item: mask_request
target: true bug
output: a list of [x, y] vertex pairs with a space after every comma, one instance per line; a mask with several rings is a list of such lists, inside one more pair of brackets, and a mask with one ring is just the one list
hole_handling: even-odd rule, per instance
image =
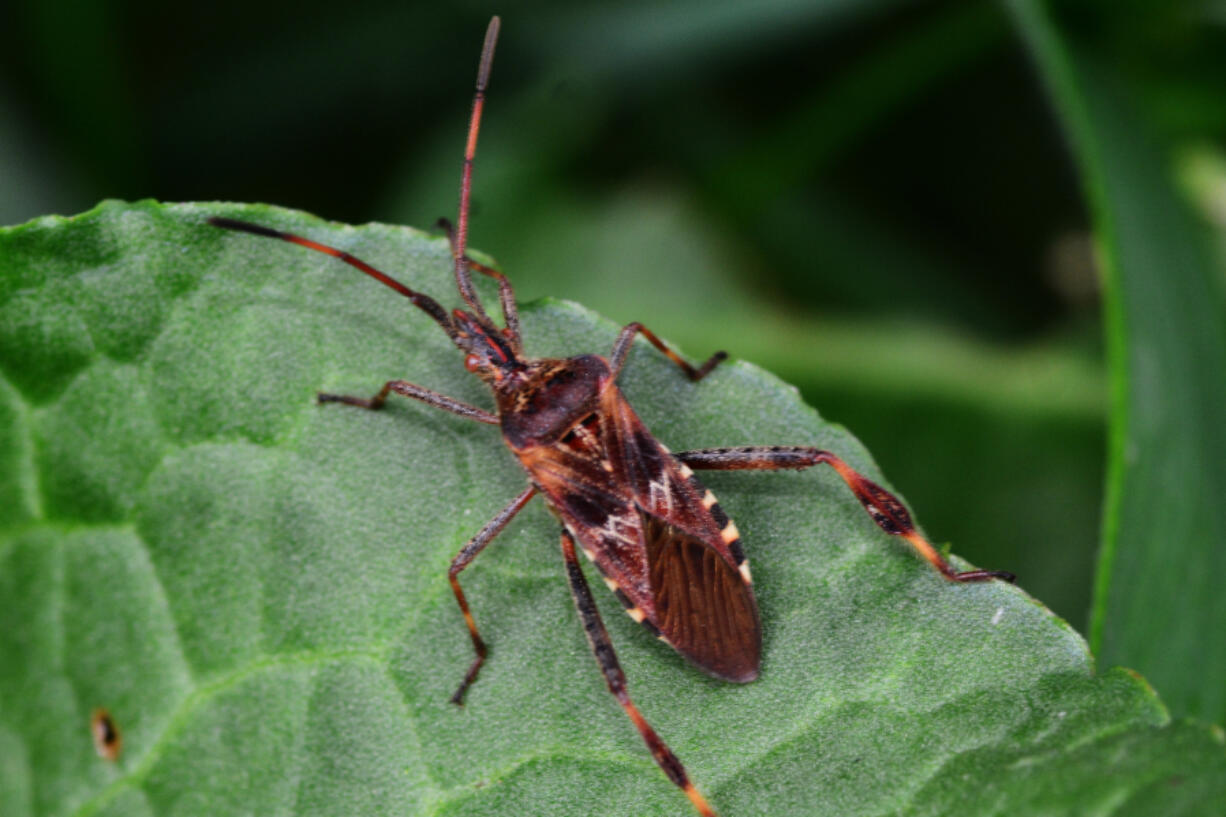
[[[801, 469], [826, 463], [840, 475], [874, 520], [885, 532], [904, 538], [948, 580], [962, 582], [1015, 578], [1004, 571], [956, 571], [916, 529], [898, 498], [853, 470], [832, 452], [804, 446], [759, 446], [671, 452], [648, 432], [616, 385], [636, 335], [641, 334], [693, 381], [699, 381], [727, 356], [719, 351], [696, 369], [640, 323], [624, 326], [609, 356], [584, 355], [563, 359], [535, 359], [524, 356], [514, 293], [507, 277], [467, 257], [466, 249], [473, 164], [481, 115], [500, 23], [497, 16], [489, 24], [481, 57], [464, 158], [457, 224], [440, 221], [449, 238], [458, 292], [469, 310], [446, 311], [440, 304], [343, 251], [296, 235], [224, 217], [209, 219], [216, 226], [288, 241], [338, 258], [403, 295], [435, 321], [465, 355], [465, 367], [492, 388], [496, 414], [402, 380], [390, 380], [371, 398], [319, 393], [320, 403], [340, 402], [377, 411], [393, 392], [478, 422], [500, 426], [504, 441], [526, 470], [530, 484], [471, 539], [452, 560], [448, 578], [471, 637], [475, 657], [451, 700], [459, 705], [488, 654], [458, 580], [459, 574], [538, 492], [562, 524], [561, 547], [572, 594], [590, 644], [610, 690], [631, 719], [659, 765], [703, 815], [715, 815], [674, 754], [649, 725], [629, 697], [624, 676], [576, 556], [576, 545], [597, 567], [630, 616], [706, 672], [727, 682], [752, 682], [759, 673], [761, 630], [750, 572], [737, 528], [692, 471]], [[497, 281], [504, 323], [501, 328], [488, 316], [471, 282], [473, 268]]]

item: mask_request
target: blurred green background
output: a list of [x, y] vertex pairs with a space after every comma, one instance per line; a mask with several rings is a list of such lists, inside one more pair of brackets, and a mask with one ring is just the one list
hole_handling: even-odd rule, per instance
[[[546, 295], [576, 299], [619, 321], [641, 320], [698, 359], [718, 347], [772, 370], [798, 386], [811, 404], [861, 437], [932, 536], [979, 565], [1016, 571], [1021, 585], [1084, 631], [1090, 602], [1103, 496], [1107, 395], [1092, 239], [1077, 172], [1009, 12], [993, 2], [811, 1], [539, 2], [519, 5], [296, 2], [188, 4], [9, 0], [0, 46], [0, 224], [88, 209], [100, 198], [267, 201], [347, 222], [377, 220], [425, 227], [454, 212], [466, 121], [482, 34], [491, 12], [504, 16], [476, 169], [471, 244], [497, 258], [525, 300]], [[1138, 109], [1169, 152], [1187, 195], [1207, 221], [1223, 217], [1221, 140], [1226, 127], [1226, 3], [1055, 3], [1061, 24], [1125, 77]], [[711, 439], [710, 444], [802, 443], [806, 440]]]

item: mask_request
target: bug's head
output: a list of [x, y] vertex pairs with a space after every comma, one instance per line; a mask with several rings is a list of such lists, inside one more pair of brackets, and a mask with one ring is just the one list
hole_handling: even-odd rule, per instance
[[468, 312], [457, 309], [452, 313], [457, 333], [454, 341], [466, 354], [465, 367], [491, 385], [503, 383], [510, 375], [524, 369], [524, 365], [516, 356], [506, 330], [497, 329], [490, 321], [481, 319]]

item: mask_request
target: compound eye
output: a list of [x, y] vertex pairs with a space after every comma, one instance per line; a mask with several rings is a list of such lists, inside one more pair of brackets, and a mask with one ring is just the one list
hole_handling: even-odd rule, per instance
[[468, 354], [465, 360], [465, 366], [467, 370], [475, 373], [480, 368], [481, 360], [479, 356], [475, 354]]

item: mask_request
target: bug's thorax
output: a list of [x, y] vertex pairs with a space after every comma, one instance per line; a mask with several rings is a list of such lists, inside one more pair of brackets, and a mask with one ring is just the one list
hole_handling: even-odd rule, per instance
[[452, 314], [455, 344], [466, 353], [465, 367], [487, 384], [493, 391], [505, 441], [516, 452], [555, 443], [598, 408], [600, 395], [612, 383], [608, 361], [598, 355], [584, 355], [568, 358], [530, 358], [522, 355], [517, 335], [497, 327], [487, 318], [457, 309]]
[[602, 358], [593, 354], [568, 358], [525, 359], [515, 371], [505, 371], [498, 380], [490, 383], [494, 392], [504, 438], [509, 446], [517, 452], [557, 443], [586, 418], [598, 409], [601, 394], [610, 384], [608, 363]]

